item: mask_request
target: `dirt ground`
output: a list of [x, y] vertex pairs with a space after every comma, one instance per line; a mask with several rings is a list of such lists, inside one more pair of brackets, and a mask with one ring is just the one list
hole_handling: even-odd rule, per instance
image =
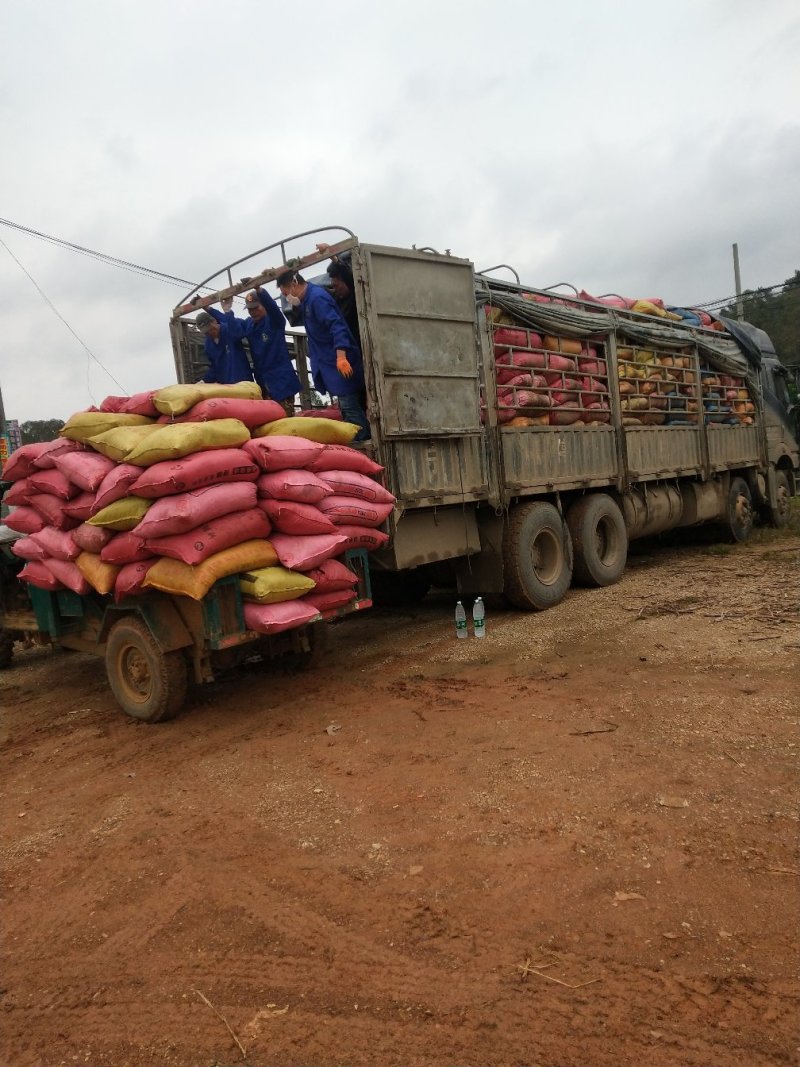
[[332, 647], [323, 670], [295, 675], [255, 665], [193, 692], [180, 718], [157, 727], [134, 723], [116, 709], [99, 659], [60, 651], [30, 650], [0, 677], [2, 708], [2, 864], [5, 877], [2, 1064], [215, 1067], [367, 1067], [619, 1067], [630, 1064], [733, 1067], [797, 1063], [800, 1021], [797, 928], [800, 900], [796, 755], [800, 702], [800, 534], [762, 532], [747, 546], [647, 545], [635, 554], [620, 585], [604, 590], [573, 590], [558, 608], [533, 617], [489, 607], [486, 640], [455, 640], [452, 593], [435, 592], [414, 610], [375, 610], [332, 627]]

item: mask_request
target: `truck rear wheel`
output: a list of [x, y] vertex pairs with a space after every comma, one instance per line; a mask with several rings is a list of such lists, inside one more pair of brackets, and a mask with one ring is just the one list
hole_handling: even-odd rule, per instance
[[144, 622], [138, 618], [128, 617], [117, 621], [110, 631], [106, 648], [106, 667], [109, 684], [119, 704], [126, 713], [141, 721], [151, 723], [160, 722], [175, 716], [185, 700], [188, 681], [187, 663], [181, 651], [164, 652]]
[[748, 484], [743, 478], [737, 476], [731, 479], [726, 506], [726, 512], [723, 524], [723, 528], [727, 537], [737, 542], [746, 542], [751, 536], [754, 524], [754, 513], [751, 494]]
[[571, 581], [573, 560], [571, 541], [559, 512], [553, 505], [542, 501], [519, 505], [510, 512], [504, 535], [503, 556], [504, 580], [504, 595], [512, 606], [525, 610], [544, 610], [559, 603], [567, 592]]
[[775, 474], [776, 484], [776, 505], [768, 508], [769, 521], [775, 528], [782, 528], [789, 524], [791, 505], [791, 485], [787, 473], [782, 470], [776, 470]]
[[583, 585], [601, 587], [617, 582], [624, 571], [627, 559], [628, 541], [626, 525], [621, 510], [610, 496], [600, 493], [593, 493], [581, 498], [570, 507], [566, 519], [574, 550], [574, 577]]

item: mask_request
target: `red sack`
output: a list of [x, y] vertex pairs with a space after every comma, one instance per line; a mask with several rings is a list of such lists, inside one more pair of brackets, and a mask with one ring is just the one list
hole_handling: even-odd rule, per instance
[[30, 536], [32, 540], [44, 550], [44, 558], [50, 557], [63, 560], [71, 561], [75, 560], [81, 551], [70, 532], [58, 530], [51, 527], [47, 527]]
[[331, 610], [353, 602], [356, 597], [355, 591], [351, 588], [346, 590], [339, 590], [324, 592], [320, 592], [316, 590], [306, 595], [302, 598], [303, 602], [311, 605], [321, 612]]
[[92, 587], [82, 574], [74, 562], [52, 558], [44, 559], [43, 564], [62, 585], [79, 595], [85, 595], [92, 591]]
[[44, 528], [45, 523], [39, 512], [31, 506], [19, 506], [14, 508], [3, 521], [6, 526], [17, 532], [30, 535]]
[[133, 484], [142, 474], [142, 468], [132, 464], [122, 463], [115, 465], [103, 479], [97, 490], [92, 514], [96, 514], [106, 506], [130, 495], [130, 488]]
[[58, 580], [47, 567], [43, 561], [30, 561], [22, 568], [17, 577], [21, 580], [42, 589], [54, 591], [64, 588]]
[[25, 536], [15, 540], [11, 544], [11, 550], [13, 554], [19, 558], [27, 560], [41, 560], [45, 558], [47, 554], [43, 548], [33, 539], [33, 536]]
[[347, 544], [348, 538], [340, 530], [333, 534], [306, 536], [294, 536], [277, 533], [273, 534], [270, 541], [282, 565], [287, 569], [307, 572], [335, 556], [339, 555], [352, 546]]
[[345, 590], [351, 590], [359, 581], [358, 576], [343, 563], [334, 559], [324, 560], [319, 566], [305, 572], [315, 583], [314, 593], [322, 593]]
[[108, 396], [102, 401], [99, 410], [106, 412], [132, 414], [137, 414], [155, 418], [159, 413], [153, 402], [154, 389], [127, 397]]
[[293, 535], [308, 536], [335, 532], [335, 525], [317, 506], [290, 501], [259, 498], [258, 505], [267, 514], [277, 532]]
[[318, 458], [327, 446], [304, 438], [287, 435], [271, 435], [266, 437], [254, 438], [244, 444], [244, 449], [263, 471], [267, 472], [294, 469], [310, 468], [313, 461]]
[[235, 418], [244, 423], [249, 429], [285, 418], [286, 414], [282, 406], [272, 399], [251, 399], [228, 397], [202, 399], [184, 414], [174, 418], [174, 422], [199, 422], [225, 418]]
[[248, 601], [244, 602], [244, 615], [247, 628], [258, 633], [274, 634], [305, 625], [319, 617], [318, 609], [309, 604], [305, 604], [302, 598], [278, 603], [262, 604]]
[[87, 492], [96, 492], [105, 477], [117, 465], [112, 459], [93, 451], [68, 452], [55, 458], [56, 468], [74, 485]]
[[356, 471], [366, 475], [377, 474], [383, 471], [383, 467], [369, 458], [364, 452], [350, 446], [334, 444], [327, 444], [322, 447], [322, 452], [308, 465], [308, 469], [315, 473], [331, 470], [343, 470]]
[[104, 562], [119, 566], [123, 566], [127, 564], [141, 562], [152, 558], [156, 554], [146, 546], [144, 539], [133, 531], [115, 533], [100, 550], [99, 557]]
[[117, 603], [124, 598], [141, 592], [144, 580], [151, 566], [157, 561], [155, 557], [147, 560], [126, 564], [121, 567], [115, 580], [114, 591], [114, 599]]
[[271, 532], [271, 523], [266, 513], [257, 507], [244, 511], [237, 511], [209, 521], [194, 529], [183, 533], [162, 537], [147, 539], [146, 544], [151, 553], [177, 559], [191, 565], [197, 565], [215, 553], [246, 540], [268, 538]]
[[204, 523], [223, 515], [248, 509], [256, 505], [257, 493], [255, 485], [251, 482], [229, 482], [204, 487], [167, 497], [158, 498], [150, 507], [147, 513], [135, 528], [136, 534], [143, 538], [163, 537], [192, 530]]
[[17, 481], [28, 476], [37, 469], [35, 462], [54, 442], [38, 442], [32, 444], [24, 445], [12, 452], [2, 469], [2, 478], [7, 481]]
[[335, 491], [323, 480], [308, 470], [288, 470], [261, 474], [256, 483], [259, 496], [270, 499], [288, 500], [303, 503], [316, 504]]
[[82, 492], [63, 505], [63, 513], [70, 518], [83, 522], [92, 516], [98, 510], [95, 506], [95, 494], [92, 492]]
[[95, 554], [99, 554], [103, 548], [111, 539], [113, 535], [112, 531], [85, 522], [71, 532], [73, 539], [80, 549]]
[[12, 484], [11, 488], [7, 490], [3, 498], [3, 504], [12, 507], [23, 505], [28, 505], [29, 495], [33, 490], [27, 477]]
[[298, 411], [300, 417], [328, 418], [338, 421], [343, 421], [342, 413], [339, 407], [330, 406], [332, 407], [306, 409]]
[[57, 469], [35, 470], [29, 475], [28, 480], [31, 489], [37, 493], [49, 494], [63, 501], [67, 501], [78, 495], [79, 487], [71, 482], [67, 475]]
[[535, 347], [540, 347], [542, 343], [542, 339], [540, 335], [534, 331], [530, 331], [530, 344], [528, 339], [529, 335], [524, 329], [504, 327], [501, 326], [494, 331], [493, 341], [496, 346]]
[[393, 509], [393, 503], [372, 502], [353, 497], [336, 494], [320, 503], [319, 508], [336, 526], [353, 525], [371, 527], [376, 527], [384, 522]]
[[213, 485], [246, 481], [255, 481], [260, 472], [259, 466], [245, 448], [230, 448], [226, 449], [207, 449], [176, 460], [166, 460], [154, 464], [143, 471], [139, 467], [139, 476], [129, 488], [129, 494], [151, 499], [187, 492]]
[[56, 438], [55, 440], [45, 443], [45, 446], [34, 462], [35, 468], [42, 470], [55, 468], [57, 457], [73, 452], [84, 451], [86, 446], [82, 443], [64, 438]]
[[46, 524], [53, 526], [58, 529], [71, 529], [81, 524], [81, 520], [72, 518], [64, 513], [64, 502], [51, 494], [47, 493], [33, 493], [30, 498], [30, 504], [39, 514]]
[[357, 548], [364, 548], [368, 550], [373, 550], [383, 547], [389, 540], [389, 536], [382, 531], [359, 526], [339, 526], [337, 530], [345, 536], [346, 540], [342, 551]]
[[[375, 503], [382, 503], [395, 504], [395, 498], [390, 492], [372, 478], [358, 472], [343, 470], [333, 470], [320, 473], [320, 478], [331, 487], [332, 491], [337, 494], [360, 499]], [[531, 377], [525, 376], [529, 382]]]

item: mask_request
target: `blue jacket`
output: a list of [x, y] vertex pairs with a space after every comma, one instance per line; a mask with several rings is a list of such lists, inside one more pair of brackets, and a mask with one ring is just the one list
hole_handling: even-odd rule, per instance
[[[313, 283], [308, 283], [300, 305], [308, 339], [310, 363], [315, 389], [336, 396], [345, 396], [358, 393], [364, 389], [363, 358], [359, 347], [348, 327], [333, 297], [326, 289]], [[336, 368], [336, 352], [338, 348], [345, 349], [354, 374], [349, 379], [342, 376]]]
[[241, 332], [238, 328], [232, 312], [223, 313], [209, 307], [208, 311], [217, 321], [220, 327], [219, 340], [215, 341], [209, 336], [205, 337], [204, 350], [210, 364], [201, 381], [223, 384], [233, 384], [242, 381], [253, 381], [253, 373], [241, 340]]
[[266, 318], [257, 322], [251, 319], [244, 322], [245, 334], [249, 344], [254, 363], [256, 381], [267, 391], [273, 400], [282, 401], [295, 396], [301, 389], [301, 384], [289, 357], [285, 333], [287, 323], [282, 312], [273, 298], [262, 287], [256, 291], [266, 311]]

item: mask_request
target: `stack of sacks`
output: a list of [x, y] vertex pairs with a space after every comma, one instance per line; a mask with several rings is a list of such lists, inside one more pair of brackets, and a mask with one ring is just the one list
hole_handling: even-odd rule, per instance
[[[373, 478], [383, 470], [363, 453], [335, 440], [324, 426], [310, 426], [316, 420], [296, 417], [271, 424], [244, 447], [255, 460], [261, 472], [256, 483], [258, 507], [268, 516], [273, 532], [270, 540], [281, 566], [256, 569], [242, 576], [241, 586], [245, 601], [245, 619], [250, 630], [272, 633], [311, 621], [320, 613], [340, 607], [354, 600], [357, 577], [336, 558], [353, 548], [373, 550], [385, 545], [389, 537], [378, 528], [392, 511], [395, 498]], [[317, 440], [272, 431], [289, 429], [288, 423], [301, 425], [304, 431], [326, 440]], [[356, 431], [352, 424], [332, 423], [338, 427], [349, 426], [350, 440]]]
[[[351, 441], [358, 428], [342, 421], [286, 418], [281, 406], [263, 398], [254, 382], [227, 386], [201, 384], [169, 387], [129, 398], [108, 397], [99, 410], [79, 412], [66, 423], [57, 441], [25, 446], [12, 454], [3, 476], [14, 483], [5, 500], [14, 507], [6, 524], [24, 535], [12, 548], [26, 563], [19, 577], [42, 589], [113, 594], [116, 601], [151, 588], [200, 600], [220, 577], [271, 571], [270, 581], [285, 570], [311, 574], [298, 585], [282, 588], [277, 600], [306, 596], [303, 620], [292, 621], [284, 608], [252, 628], [272, 633], [299, 624], [352, 598], [357, 576], [333, 559], [351, 547], [380, 548], [389, 538], [377, 528], [391, 511], [395, 499], [371, 477], [383, 469], [343, 441]], [[262, 601], [262, 584], [253, 600]]]
[[496, 368], [498, 422], [511, 427], [541, 425], [589, 425], [607, 423], [610, 419], [606, 363], [598, 357], [597, 348], [575, 339], [556, 336], [542, 336], [532, 330], [502, 325], [494, 329], [494, 349]]

